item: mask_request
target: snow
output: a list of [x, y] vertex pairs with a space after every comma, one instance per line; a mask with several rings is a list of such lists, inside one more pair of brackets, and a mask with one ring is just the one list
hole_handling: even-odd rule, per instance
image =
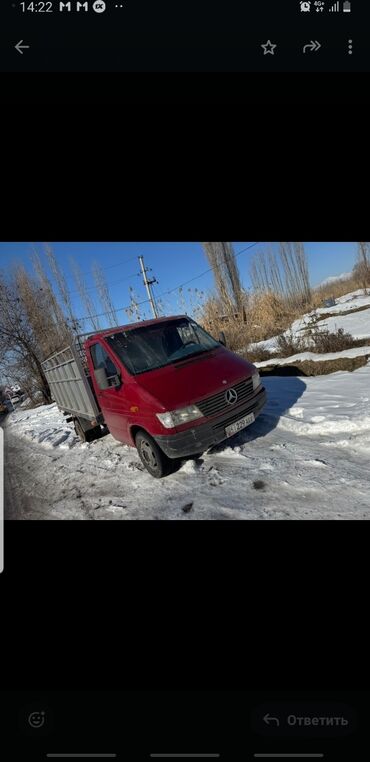
[[360, 356], [370, 356], [370, 343], [368, 346], [356, 347], [332, 353], [320, 353], [322, 354], [307, 351], [293, 355], [288, 357], [271, 359], [263, 362], [255, 362], [254, 365], [259, 368], [267, 367], [269, 365], [284, 365], [307, 360], [318, 362], [340, 359], [341, 358], [352, 358]]
[[52, 447], [60, 447], [64, 449], [70, 449], [75, 446], [79, 440], [72, 427], [65, 423], [65, 419], [58, 409], [55, 403], [46, 406], [42, 406], [38, 408], [20, 412], [19, 409], [14, 413], [9, 416], [9, 423], [15, 433], [38, 443], [43, 443], [47, 446]]
[[357, 313], [346, 315], [344, 314], [329, 318], [319, 322], [320, 331], [324, 329], [333, 332], [341, 328], [343, 328], [346, 333], [350, 333], [354, 339], [365, 339], [370, 337], [370, 309]]
[[[290, 409], [287, 403], [285, 414], [278, 419], [277, 428], [283, 431], [292, 431], [299, 436], [319, 437], [321, 445], [336, 444], [343, 434], [348, 434], [347, 441], [352, 452], [370, 452], [370, 362], [367, 365], [350, 374], [344, 371], [331, 374], [327, 376], [305, 378], [306, 393]], [[279, 404], [284, 404], [284, 395], [289, 393], [281, 389]], [[264, 379], [267, 387], [269, 379]]]
[[8, 518], [26, 519], [107, 520], [203, 520], [247, 519], [256, 520], [297, 519], [370, 519], [370, 363], [351, 373], [342, 372], [316, 377], [271, 377], [263, 379], [268, 395], [268, 402], [262, 414], [252, 426], [208, 452], [198, 460], [189, 459], [167, 478], [155, 481], [144, 469], [135, 450], [119, 443], [109, 435], [88, 444], [81, 444], [73, 430], [54, 404], [26, 411], [18, 409], [5, 418], [5, 504]]
[[350, 310], [357, 309], [361, 307], [370, 306], [370, 296], [364, 295], [363, 289], [350, 293], [336, 299], [336, 304], [331, 307], [323, 307], [316, 310], [317, 314], [336, 313], [334, 312], [342, 313]]

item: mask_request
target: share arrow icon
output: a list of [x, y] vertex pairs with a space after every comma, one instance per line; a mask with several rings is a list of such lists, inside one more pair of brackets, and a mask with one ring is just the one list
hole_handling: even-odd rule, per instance
[[306, 53], [306, 49], [308, 49], [312, 52], [316, 52], [321, 48], [321, 44], [317, 41], [311, 41], [310, 43], [305, 45], [303, 48], [303, 53]]

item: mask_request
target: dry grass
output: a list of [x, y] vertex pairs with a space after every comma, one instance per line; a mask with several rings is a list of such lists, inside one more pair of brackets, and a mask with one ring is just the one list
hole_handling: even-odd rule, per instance
[[262, 347], [258, 346], [250, 345], [246, 351], [244, 355], [247, 360], [253, 363], [266, 361], [276, 357], [276, 353], [272, 353], [266, 349]]
[[[262, 353], [267, 351], [254, 346], [258, 342], [262, 341], [283, 333], [290, 327], [293, 321], [322, 306], [323, 300], [330, 298], [336, 299], [350, 292], [363, 288], [356, 277], [336, 281], [312, 290], [310, 303], [304, 306], [293, 308], [287, 299], [272, 292], [254, 293], [245, 299], [245, 323], [241, 318], [235, 318], [232, 314], [233, 309], [231, 305], [225, 307], [217, 297], [213, 295], [200, 306], [197, 318], [207, 331], [217, 339], [221, 330], [225, 334], [227, 345], [231, 350], [236, 351], [249, 347], [248, 354], [255, 362], [262, 361]], [[303, 342], [295, 337], [279, 338], [279, 346], [282, 356], [288, 356], [304, 350]], [[348, 344], [344, 338], [339, 336], [331, 336], [326, 345], [332, 347], [326, 351], [339, 351], [335, 347], [347, 348]], [[328, 315], [316, 317], [317, 322], [322, 319], [327, 319]], [[221, 316], [226, 314], [230, 316], [224, 321]], [[312, 351], [324, 351], [320, 348]], [[268, 359], [264, 354], [263, 359]]]
[[336, 332], [320, 331], [318, 329], [311, 334], [311, 340], [313, 343], [312, 351], [319, 353], [339, 352], [353, 347], [354, 339], [352, 335], [345, 332], [343, 328], [339, 328]]
[[322, 306], [322, 301], [326, 299], [332, 298], [336, 299], [346, 294], [359, 289], [362, 287], [357, 278], [352, 277], [350, 278], [337, 280], [331, 283], [318, 287], [312, 291], [312, 299], [311, 308], [315, 309]]
[[[228, 348], [232, 350], [237, 350], [245, 347], [250, 342], [247, 324], [241, 320], [232, 316], [232, 310], [231, 305], [228, 310], [216, 297], [212, 296], [203, 306], [201, 311], [198, 316], [199, 322], [217, 341], [222, 330], [225, 334]], [[226, 311], [231, 317], [225, 322], [221, 317]]]
[[[204, 305], [198, 318], [200, 322], [209, 333], [217, 339], [221, 330], [225, 333], [227, 345], [231, 350], [243, 349], [247, 346], [268, 338], [287, 329], [293, 320], [297, 318], [298, 314], [290, 309], [284, 300], [271, 292], [260, 294], [253, 294], [245, 304], [245, 322], [240, 318], [235, 318], [232, 314], [232, 308], [226, 309], [217, 298], [211, 297]], [[229, 316], [226, 321], [220, 317], [226, 312]]]
[[313, 361], [309, 360], [296, 362], [284, 365], [273, 365], [263, 368], [259, 368], [260, 376], [289, 376], [293, 375], [304, 376], [312, 376], [325, 375], [340, 371], [347, 371], [352, 372], [361, 367], [365, 366], [370, 356], [360, 356], [353, 358], [339, 358], [334, 360], [318, 361]]
[[250, 341], [253, 342], [264, 340], [287, 329], [293, 320], [298, 316], [296, 311], [292, 310], [283, 298], [271, 292], [256, 294], [251, 297], [248, 312], [248, 319], [250, 331]]
[[277, 337], [276, 344], [278, 352], [275, 356], [282, 357], [289, 357], [307, 351], [309, 351], [320, 354], [339, 352], [356, 346], [356, 341], [350, 333], [345, 333], [344, 329], [340, 328], [333, 332], [327, 331], [321, 331], [315, 326], [309, 330], [305, 336], [299, 336], [290, 331]]
[[308, 348], [306, 342], [304, 338], [298, 336], [291, 331], [287, 332], [289, 333], [279, 335], [276, 340], [276, 344], [278, 351], [277, 355], [280, 357], [288, 357], [299, 353], [307, 350]]

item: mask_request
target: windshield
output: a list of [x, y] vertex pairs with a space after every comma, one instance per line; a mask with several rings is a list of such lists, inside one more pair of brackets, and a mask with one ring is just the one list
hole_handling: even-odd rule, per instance
[[193, 355], [209, 351], [221, 345], [216, 341], [195, 322], [187, 319], [180, 319], [136, 329], [116, 333], [106, 338], [107, 342], [130, 373], [134, 375], [165, 366], [185, 359]]

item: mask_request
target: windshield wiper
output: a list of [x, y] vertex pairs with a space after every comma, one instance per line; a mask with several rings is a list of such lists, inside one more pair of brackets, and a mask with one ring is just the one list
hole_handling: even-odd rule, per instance
[[204, 354], [214, 350], [212, 349], [204, 349], [189, 354], [183, 357], [172, 360], [170, 360], [170, 363], [176, 364], [175, 363], [188, 360], [195, 356], [199, 356], [200, 354]]

